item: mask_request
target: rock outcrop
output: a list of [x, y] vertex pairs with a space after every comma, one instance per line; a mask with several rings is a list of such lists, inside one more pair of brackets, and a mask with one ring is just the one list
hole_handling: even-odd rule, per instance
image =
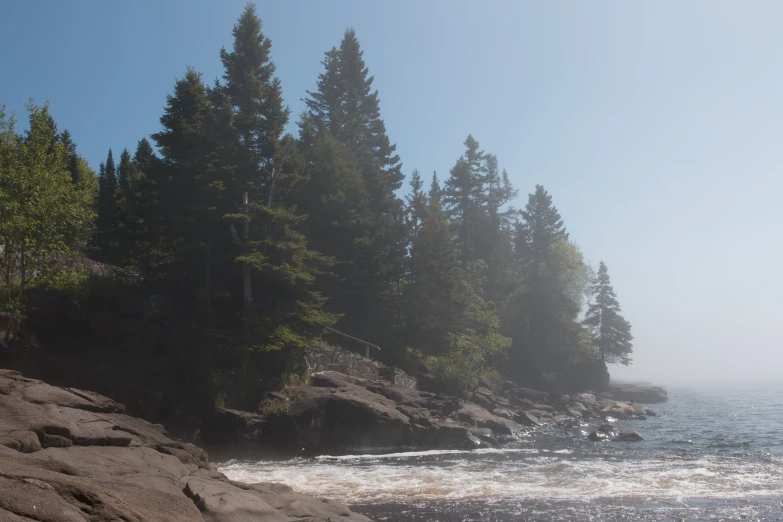
[[367, 521], [366, 517], [350, 512], [345, 506], [335, 502], [313, 499], [296, 493], [288, 486], [267, 483], [247, 484], [230, 481], [210, 467], [205, 453], [194, 445], [169, 439], [163, 427], [126, 415], [122, 405], [96, 394], [82, 390], [54, 387], [40, 381], [25, 378], [17, 372], [0, 369], [0, 521], [80, 522], [117, 520], [178, 522], [207, 521], [284, 521], [293, 520], [326, 521], [330, 520]]
[[617, 384], [609, 387], [608, 392], [613, 399], [620, 401], [630, 401], [645, 404], [665, 402], [668, 400], [668, 394], [663, 388], [652, 386], [642, 386], [631, 384]]
[[[328, 371], [312, 374], [309, 386], [290, 386], [275, 394], [275, 399], [282, 399], [286, 408], [266, 415], [262, 423], [253, 425], [252, 432], [258, 434], [258, 443], [279, 448], [285, 446], [314, 453], [360, 447], [380, 449], [401, 448], [440, 448], [447, 449], [492, 447], [515, 441], [523, 432], [548, 424], [594, 417], [628, 418], [641, 416], [634, 405], [605, 398], [598, 399], [589, 393], [553, 397], [540, 391], [519, 387], [511, 381], [502, 387], [484, 380], [469, 400], [417, 390], [381, 381], [372, 381], [336, 372]], [[240, 432], [236, 438], [251, 431], [244, 417], [236, 419], [237, 413], [221, 412], [221, 416], [234, 418]]]

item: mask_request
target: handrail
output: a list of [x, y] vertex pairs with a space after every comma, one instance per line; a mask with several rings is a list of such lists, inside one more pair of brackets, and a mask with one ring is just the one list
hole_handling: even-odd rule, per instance
[[329, 331], [337, 334], [349, 339], [365, 345], [365, 357], [370, 360], [369, 352], [369, 348], [372, 347], [380, 351], [382, 351], [380, 347], [371, 343], [362, 340], [339, 331], [329, 327], [323, 327]]

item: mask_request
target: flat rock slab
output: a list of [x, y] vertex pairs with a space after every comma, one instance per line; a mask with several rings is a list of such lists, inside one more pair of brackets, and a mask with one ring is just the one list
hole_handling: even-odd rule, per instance
[[124, 414], [122, 405], [91, 392], [54, 387], [7, 370], [0, 370], [0, 521], [87, 522], [122, 520], [132, 521], [189, 522], [201, 520], [218, 522], [239, 521], [267, 522], [299, 519], [324, 522], [328, 520], [367, 521], [366, 517], [353, 513], [343, 504], [299, 495], [286, 486], [277, 484], [243, 484], [230, 481], [209, 466], [205, 452], [193, 445], [169, 439], [162, 427]]

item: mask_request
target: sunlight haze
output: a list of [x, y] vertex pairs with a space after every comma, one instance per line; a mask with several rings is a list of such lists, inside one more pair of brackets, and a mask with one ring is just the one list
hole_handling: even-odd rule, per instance
[[[295, 134], [307, 91], [314, 91], [324, 51], [339, 43], [346, 28], [354, 27], [381, 101], [381, 114], [408, 176], [417, 167], [426, 181], [435, 169], [442, 181], [464, 149], [462, 143], [470, 132], [506, 169], [519, 193], [515, 206], [522, 207], [537, 183], [549, 190], [571, 236], [595, 269], [601, 260], [607, 264], [625, 316], [634, 327], [633, 365], [609, 368], [613, 377], [666, 385], [779, 380], [783, 359], [781, 247], [783, 172], [783, 4], [776, 2], [484, 2], [258, 2], [258, 13], [273, 44], [272, 54], [291, 115], [289, 130]], [[116, 153], [160, 129], [159, 117], [175, 79], [183, 76], [186, 63], [201, 71], [208, 85], [223, 73], [217, 49], [232, 46], [231, 30], [244, 1], [5, 2], [0, 17], [0, 44], [4, 50], [24, 49], [25, 53], [1, 53], [0, 100], [24, 120], [24, 103], [30, 96], [38, 103], [50, 102], [54, 118], [70, 132], [94, 170], [111, 146]]]

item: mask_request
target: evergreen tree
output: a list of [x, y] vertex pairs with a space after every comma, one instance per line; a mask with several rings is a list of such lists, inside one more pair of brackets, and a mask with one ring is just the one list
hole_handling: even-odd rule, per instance
[[137, 183], [139, 174], [136, 166], [133, 162], [127, 148], [124, 148], [121, 154], [117, 172], [118, 178], [118, 188], [121, 193], [129, 190], [129, 187]]
[[111, 263], [116, 263], [117, 243], [116, 231], [117, 227], [117, 201], [118, 181], [116, 175], [116, 170], [111, 149], [109, 149], [106, 162], [100, 164], [99, 173], [99, 184], [97, 216], [91, 249], [96, 260]]
[[470, 134], [464, 143], [466, 151], [458, 160], [450, 172], [450, 176], [446, 181], [443, 196], [443, 203], [453, 224], [454, 229], [455, 243], [460, 250], [463, 263], [467, 265], [481, 257], [480, 240], [481, 233], [486, 231], [487, 209], [486, 185], [488, 178], [485, 153], [479, 149], [480, 145]]
[[156, 158], [155, 154], [151, 145], [146, 138], [142, 138], [138, 143], [133, 158], [133, 162], [141, 177], [151, 168], [151, 164]]
[[[419, 174], [418, 170], [414, 169], [410, 182], [411, 191], [406, 198], [407, 202], [406, 211], [406, 222], [409, 241], [415, 241], [420, 231], [423, 220], [426, 212], [427, 202], [427, 197], [423, 189], [423, 183]], [[410, 271], [415, 274], [416, 270], [416, 254], [412, 249], [410, 252]]]
[[[337, 279], [323, 279], [319, 285], [329, 296], [340, 297], [346, 306], [340, 310], [346, 313], [340, 327], [359, 337], [389, 346], [396, 341], [388, 336], [399, 333], [402, 290], [404, 283], [406, 237], [403, 203], [395, 194], [403, 180], [399, 158], [386, 133], [385, 125], [380, 116], [378, 93], [372, 89], [373, 78], [369, 75], [355, 31], [348, 29], [340, 45], [327, 52], [323, 62], [325, 70], [319, 77], [317, 92], [309, 92], [308, 113], [301, 123], [300, 142], [318, 142], [306, 135], [330, 134], [344, 150], [338, 156], [352, 155], [348, 162], [354, 165], [361, 175], [360, 203], [328, 222], [336, 229], [325, 233], [343, 237], [342, 232], [351, 229], [354, 235], [345, 242], [332, 241], [325, 253], [336, 258], [340, 264], [336, 268]], [[340, 186], [360, 186], [352, 176], [344, 182], [310, 169], [313, 194], [307, 197], [302, 208], [308, 216], [308, 229], [322, 228], [323, 210], [316, 187], [325, 185], [316, 178], [323, 176]], [[353, 169], [325, 167], [325, 172], [351, 174]], [[334, 311], [339, 304], [336, 298], [331, 303]], [[354, 299], [342, 298], [349, 295]]]
[[[183, 299], [190, 299], [203, 283], [206, 269], [202, 252], [210, 230], [217, 218], [203, 210], [210, 207], [209, 188], [204, 180], [206, 165], [205, 159], [209, 146], [205, 139], [204, 125], [209, 111], [207, 92], [199, 73], [188, 67], [184, 77], [176, 81], [173, 94], [168, 95], [165, 110], [160, 119], [162, 130], [152, 136], [158, 146], [161, 157], [157, 168], [151, 164], [146, 175], [148, 203], [150, 212], [149, 231], [151, 243], [156, 244], [156, 261], [153, 270], [159, 276], [165, 275], [167, 280]], [[141, 143], [140, 161], [145, 161], [146, 147]]]
[[448, 219], [441, 206], [437, 177], [434, 173], [426, 209], [423, 214], [419, 232], [412, 238], [411, 249], [411, 257], [416, 259], [416, 270], [412, 273], [410, 283], [406, 288], [406, 303], [408, 303], [408, 315], [407, 324], [409, 345], [430, 355], [441, 355], [446, 352], [448, 345], [447, 334], [454, 328], [454, 312], [458, 306], [457, 301], [458, 288], [463, 275], [460, 265], [459, 254], [452, 241]]
[[572, 258], [562, 259], [561, 254], [568, 251], [559, 246], [569, 238], [556, 207], [552, 206], [552, 197], [539, 184], [530, 196], [525, 210], [521, 212], [523, 221], [516, 226], [515, 253], [520, 278], [525, 282], [524, 290], [515, 294], [516, 302], [510, 302], [508, 314], [517, 318], [508, 320], [514, 341], [518, 373], [527, 377], [537, 377], [536, 372], [563, 372], [574, 355], [580, 349], [581, 331], [576, 319], [579, 309], [568, 291], [569, 279], [565, 273], [574, 270]]
[[632, 343], [631, 324], [620, 315], [621, 309], [615, 292], [611, 284], [606, 265], [601, 261], [597, 275], [591, 286], [593, 301], [588, 308], [583, 323], [591, 329], [593, 333], [595, 347], [602, 362], [629, 365], [631, 361], [630, 356], [633, 350]]
[[263, 35], [261, 20], [256, 16], [255, 6], [248, 4], [233, 30], [234, 44], [232, 52], [221, 50], [225, 84], [219, 87], [223, 107], [233, 109], [231, 124], [238, 139], [235, 146], [236, 156], [233, 178], [223, 179], [229, 201], [233, 206], [225, 216], [237, 250], [234, 261], [241, 266], [245, 325], [253, 327], [253, 342], [270, 349], [303, 345], [307, 336], [334, 322], [335, 317], [320, 310], [325, 300], [312, 287], [313, 279], [330, 259], [308, 248], [307, 239], [298, 230], [303, 219], [290, 203], [295, 200], [300, 174], [292, 170], [286, 162], [292, 154], [293, 140], [289, 136], [283, 139], [282, 132], [288, 120], [288, 110], [283, 104], [280, 81], [274, 76], [275, 66], [270, 57], [271, 41]]

